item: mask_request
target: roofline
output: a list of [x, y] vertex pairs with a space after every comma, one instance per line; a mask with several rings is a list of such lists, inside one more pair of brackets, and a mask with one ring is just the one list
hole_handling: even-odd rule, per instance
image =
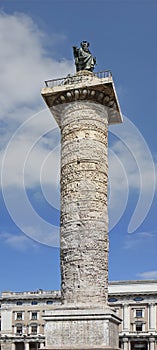
[[[11, 291], [2, 291], [1, 295], [0, 296], [0, 302], [5, 299], [11, 299], [11, 300], [19, 298], [20, 299], [32, 299], [36, 298], [41, 299], [46, 298], [51, 296], [55, 298], [60, 298], [60, 290], [40, 290], [38, 291], [23, 291], [19, 292]], [[153, 280], [125, 280], [109, 281], [109, 287], [111, 286], [126, 285], [133, 284], [131, 285], [142, 284], [157, 284], [157, 280], [151, 279]], [[143, 293], [147, 294], [154, 293], [153, 291], [140, 291], [139, 289], [139, 292], [132, 291], [132, 294]], [[118, 292], [114, 291], [109, 293], [110, 294], [114, 293], [117, 294], [127, 294], [127, 291], [123, 292]]]
[[113, 281], [109, 281], [109, 285], [119, 285], [134, 284], [144, 284], [157, 283], [157, 280], [151, 279], [153, 280], [123, 280]]

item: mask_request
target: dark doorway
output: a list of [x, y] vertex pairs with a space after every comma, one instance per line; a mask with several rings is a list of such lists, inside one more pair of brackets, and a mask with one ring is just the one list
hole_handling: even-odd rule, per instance
[[40, 347], [38, 342], [30, 342], [29, 345], [29, 350], [38, 350], [39, 348]]
[[131, 344], [131, 350], [148, 350], [148, 348], [147, 343], [148, 345], [147, 341], [132, 341]]
[[24, 350], [24, 343], [22, 342], [18, 342], [20, 343], [15, 343], [15, 349], [18, 350]]

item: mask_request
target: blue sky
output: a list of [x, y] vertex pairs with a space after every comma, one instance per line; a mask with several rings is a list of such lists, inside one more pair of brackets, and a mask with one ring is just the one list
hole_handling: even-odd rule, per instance
[[157, 127], [156, 107], [157, 55], [156, 37], [157, 33], [157, 23], [156, 19], [157, 1], [126, 1], [89, 1], [57, 1], [53, 0], [35, 1], [0, 1], [0, 42], [1, 46], [0, 61], [1, 79], [0, 90], [0, 156], [2, 177], [0, 198], [1, 210], [0, 243], [0, 290], [13, 290], [60, 289], [58, 236], [59, 228], [59, 167], [60, 135], [57, 126], [40, 95], [40, 91], [44, 84], [44, 80], [62, 77], [75, 72], [72, 54], [72, 45], [78, 46], [82, 40], [89, 40], [92, 54], [97, 57], [96, 71], [111, 69], [124, 119], [123, 125], [109, 127], [109, 211], [110, 231], [109, 280], [140, 279], [157, 279], [157, 271], [156, 248], [157, 244], [156, 181], [155, 176], [157, 157], [156, 133]]

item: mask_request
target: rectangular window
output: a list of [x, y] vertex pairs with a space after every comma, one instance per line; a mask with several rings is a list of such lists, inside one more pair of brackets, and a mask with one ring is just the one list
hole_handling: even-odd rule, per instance
[[16, 316], [16, 320], [22, 320], [22, 312], [17, 312]]
[[136, 309], [136, 317], [143, 317], [142, 313], [142, 309]]
[[136, 332], [142, 332], [142, 327], [143, 325], [139, 323], [137, 324], [136, 325]]
[[32, 318], [33, 320], [37, 320], [37, 312], [32, 312]]
[[37, 325], [32, 325], [31, 328], [31, 334], [37, 334]]
[[37, 305], [37, 301], [32, 301], [31, 305], [32, 304], [33, 305]]
[[21, 301], [17, 301], [16, 305], [17, 304], [18, 305], [22, 305], [22, 302]]
[[19, 335], [23, 334], [22, 333], [22, 325], [17, 325], [16, 328], [16, 333]]

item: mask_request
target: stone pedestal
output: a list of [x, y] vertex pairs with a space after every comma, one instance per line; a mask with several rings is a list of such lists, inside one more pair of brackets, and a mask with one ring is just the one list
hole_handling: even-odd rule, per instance
[[61, 299], [63, 305], [44, 317], [46, 324], [45, 332], [46, 336], [46, 348], [53, 349], [85, 349], [118, 348], [118, 325], [120, 321], [107, 305], [108, 295], [108, 228], [107, 195], [108, 167], [107, 157], [108, 145], [108, 124], [121, 122], [121, 115], [113, 82], [111, 75], [100, 78], [90, 72], [85, 71], [78, 73], [73, 77], [61, 80], [53, 85], [42, 90], [42, 95], [61, 129], [61, 196], [60, 249], [61, 273]]
[[61, 306], [60, 308], [54, 309], [51, 312], [44, 316], [46, 323], [45, 334], [46, 332], [46, 349], [91, 349], [117, 349], [119, 346], [119, 336], [118, 327], [120, 320], [111, 309], [107, 307], [101, 310], [95, 306], [95, 308], [91, 308], [91, 306], [81, 307], [67, 306], [69, 307]]

